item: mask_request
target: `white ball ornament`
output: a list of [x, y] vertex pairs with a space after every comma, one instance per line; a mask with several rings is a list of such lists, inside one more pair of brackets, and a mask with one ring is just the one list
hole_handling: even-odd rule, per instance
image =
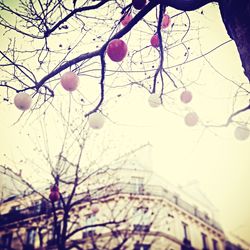
[[192, 93], [189, 91], [186, 90], [182, 92], [180, 98], [182, 102], [186, 104], [190, 102], [192, 99]]
[[25, 111], [29, 109], [31, 105], [32, 101], [32, 100], [31, 96], [24, 92], [19, 92], [21, 93], [17, 93], [14, 99], [14, 103], [17, 108], [23, 111]]
[[90, 127], [94, 129], [101, 129], [103, 127], [104, 123], [104, 118], [102, 114], [100, 113], [93, 113], [89, 115], [89, 121], [88, 119]]
[[160, 98], [159, 94], [154, 93], [150, 95], [148, 99], [149, 105], [154, 108], [160, 106], [162, 104], [161, 97]]
[[187, 114], [184, 119], [186, 125], [190, 127], [191, 127], [195, 126], [198, 122], [199, 118], [197, 114], [195, 112], [191, 112]]
[[245, 140], [249, 137], [250, 133], [250, 131], [248, 127], [246, 126], [239, 126], [235, 128], [234, 134], [236, 139], [241, 141]]
[[78, 86], [79, 81], [79, 77], [73, 72], [68, 72], [64, 73], [61, 77], [61, 84], [64, 89], [71, 92], [72, 91], [76, 90]]

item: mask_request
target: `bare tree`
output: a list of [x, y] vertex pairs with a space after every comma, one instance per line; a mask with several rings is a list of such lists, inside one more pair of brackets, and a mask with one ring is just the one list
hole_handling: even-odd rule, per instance
[[[66, 249], [126, 249], [126, 244], [135, 242], [137, 244], [143, 244], [145, 237], [152, 236], [146, 242], [151, 244], [159, 240], [156, 236], [157, 232], [152, 233], [149, 228], [157, 221], [163, 220], [158, 216], [163, 216], [160, 212], [161, 206], [154, 207], [145, 200], [137, 200], [137, 195], [142, 194], [142, 190], [138, 193], [133, 185], [126, 182], [121, 182], [117, 174], [121, 167], [127, 160], [129, 155], [140, 149], [137, 149], [118, 158], [107, 166], [100, 166], [94, 169], [91, 165], [83, 170], [80, 165], [80, 160], [83, 156], [83, 144], [81, 148], [76, 164], [68, 161], [62, 150], [58, 157], [57, 167], [52, 169], [52, 176], [54, 181], [50, 189], [35, 188], [31, 180], [29, 180], [19, 172], [15, 172], [12, 168], [4, 165], [0, 165], [1, 174], [10, 178], [13, 183], [18, 182], [20, 195], [12, 199], [2, 201], [12, 203], [12, 209], [7, 213], [2, 211], [0, 227], [0, 231], [4, 229], [10, 232], [14, 229], [15, 233], [15, 249], [34, 249], [34, 236], [38, 234], [39, 244], [39, 248]], [[115, 163], [120, 167], [111, 167]], [[127, 199], [129, 192], [131, 197]]]
[[[91, 137], [87, 127], [87, 121], [83, 116], [77, 123], [69, 108], [66, 118], [59, 112], [64, 133], [60, 141], [59, 151], [54, 155], [50, 149], [55, 142], [44, 129], [40, 144], [35, 139], [36, 150], [44, 159], [43, 163], [36, 159], [37, 165], [46, 163], [43, 169], [49, 171], [41, 174], [40, 178], [45, 180], [41, 183], [36, 183], [37, 173], [32, 173], [27, 169], [29, 164], [33, 166], [31, 155], [25, 155], [24, 168], [7, 164], [0, 164], [0, 175], [13, 185], [12, 196], [6, 200], [3, 193], [0, 215], [0, 233], [2, 238], [3, 231], [12, 232], [15, 239], [14, 249], [34, 249], [34, 237], [38, 238], [39, 248], [74, 249], [121, 249], [135, 237], [136, 241], [141, 242], [149, 233], [150, 224], [154, 223], [159, 213], [155, 210], [153, 215], [149, 214], [147, 205], [143, 200], [131, 199], [117, 199], [121, 196], [136, 193], [133, 185], [129, 185], [126, 179], [122, 181], [118, 170], [122, 168], [133, 154], [145, 146], [145, 145], [107, 161], [100, 158], [107, 158], [107, 149], [103, 148], [92, 160], [88, 160], [87, 144]], [[151, 219], [147, 221], [147, 229], [141, 227], [146, 217]], [[46, 119], [42, 122], [46, 123], [49, 116], [44, 115]], [[35, 137], [39, 137], [37, 133]]]
[[[84, 112], [86, 116], [100, 110], [105, 100], [109, 101], [109, 89], [121, 89], [118, 97], [122, 95], [125, 87], [137, 86], [144, 89], [149, 93], [157, 93], [162, 97], [179, 88], [184, 88], [188, 85], [182, 82], [181, 75], [177, 75], [173, 70], [189, 62], [205, 56], [223, 45], [222, 43], [212, 50], [191, 59], [189, 43], [192, 39], [192, 31], [199, 29], [192, 25], [191, 18], [194, 11], [206, 5], [215, 3], [219, 5], [223, 21], [230, 37], [237, 45], [246, 77], [250, 78], [248, 57], [249, 45], [249, 1], [236, 1], [184, 0], [148, 1], [150, 2], [135, 0], [128, 4], [123, 1], [110, 1], [106, 0], [97, 2], [85, 1], [21, 1], [16, 4], [1, 0], [0, 5], [2, 15], [0, 21], [3, 36], [7, 45], [1, 52], [1, 70], [2, 80], [0, 85], [6, 89], [4, 100], [9, 100], [12, 91], [30, 93], [34, 101], [33, 109], [38, 108], [43, 104], [47, 102], [51, 103], [55, 95], [60, 95], [57, 85], [64, 70], [72, 71], [87, 81], [96, 81], [95, 90], [97, 94], [90, 98], [80, 92], [79, 102], [89, 106]], [[139, 42], [134, 46], [130, 43], [127, 63], [122, 62], [115, 67], [107, 58], [107, 49], [110, 43], [116, 39], [125, 38], [129, 41], [131, 36], [137, 37]], [[167, 32], [162, 29], [162, 24], [166, 11], [171, 8], [175, 9], [171, 18], [172, 24]], [[152, 46], [146, 45], [143, 36], [155, 34], [158, 41], [157, 48], [152, 50]], [[228, 125], [236, 115], [250, 109], [248, 101], [244, 106], [234, 111], [224, 125]], [[178, 48], [182, 55], [178, 60], [169, 63], [171, 52], [173, 48]], [[236, 94], [250, 95], [248, 84], [237, 84], [239, 88]], [[117, 80], [127, 78], [126, 83], [118, 84]], [[123, 22], [129, 15], [134, 15], [130, 21]]]
[[[81, 248], [81, 242], [74, 238], [79, 232], [84, 233], [87, 239], [85, 244], [96, 249], [105, 249], [96, 243], [98, 238], [103, 240], [103, 231], [107, 231], [106, 250], [115, 245], [114, 249], [122, 249], [131, 238], [131, 235], [141, 235], [134, 240], [143, 241], [150, 231], [139, 222], [132, 228], [129, 222], [134, 219], [134, 214], [147, 214], [148, 208], [143, 204], [134, 204], [133, 201], [118, 205], [127, 208], [124, 213], [116, 211], [118, 200], [111, 203], [104, 202], [114, 195], [121, 195], [124, 187], [111, 178], [115, 169], [108, 164], [100, 165], [95, 161], [91, 162], [83, 169], [84, 150], [88, 135], [85, 117], [102, 109], [109, 100], [110, 90], [119, 89], [115, 97], [119, 98], [127, 90], [137, 86], [150, 94], [158, 93], [162, 102], [163, 97], [180, 88], [186, 88], [188, 84], [182, 82], [181, 73], [173, 72], [190, 62], [206, 56], [230, 41], [226, 41], [210, 51], [191, 57], [189, 44], [195, 39], [192, 35], [198, 36], [199, 28], [191, 23], [193, 12], [208, 4], [218, 4], [228, 35], [236, 42], [246, 77], [250, 79], [249, 57], [247, 53], [250, 49], [249, 22], [250, 7], [248, 1], [172, 0], [157, 1], [153, 0], [147, 2], [135, 0], [128, 4], [124, 1], [109, 0], [93, 1], [82, 1], [78, 0], [68, 1], [45, 1], [35, 0], [11, 2], [0, 0], [0, 19], [1, 35], [4, 42], [0, 51], [0, 64], [1, 78], [0, 87], [4, 88], [3, 101], [10, 101], [14, 93], [28, 92], [33, 100], [32, 110], [45, 106], [45, 115], [49, 106], [55, 109], [53, 100], [61, 98], [62, 91], [57, 84], [62, 80], [65, 69], [86, 80], [82, 84], [87, 88], [94, 82], [95, 95], [90, 96], [78, 90], [77, 95], [70, 95], [69, 100], [81, 108], [73, 112], [81, 114], [76, 126], [72, 126], [71, 114], [72, 106], [68, 104], [66, 117], [62, 106], [57, 109], [65, 125], [60, 149], [56, 157], [52, 157], [50, 149], [46, 147], [46, 136], [43, 137], [45, 144], [44, 158], [49, 170], [47, 188], [45, 193], [23, 174], [10, 165], [0, 164], [1, 173], [10, 177], [13, 183], [21, 183], [20, 193], [25, 195], [30, 208], [26, 208], [22, 212], [12, 211], [12, 217], [33, 213], [42, 215], [42, 220], [33, 221], [21, 226], [27, 229], [38, 228], [40, 247], [44, 247], [45, 240], [51, 235], [50, 243], [60, 249]], [[108, 46], [117, 39], [136, 40], [136, 45], [129, 42], [128, 61], [113, 65], [108, 58]], [[110, 215], [102, 221], [95, 221], [95, 214], [100, 212], [90, 207], [98, 203], [103, 203]], [[223, 125], [228, 125], [237, 115], [250, 109], [248, 101], [246, 105], [233, 112]], [[81, 206], [90, 213], [85, 215], [89, 223], [80, 224], [78, 212]], [[237, 84], [239, 95], [249, 96], [249, 84]], [[165, 17], [172, 19], [167, 31], [162, 26]], [[150, 218], [149, 226], [153, 224], [159, 214], [157, 210]], [[177, 48], [181, 55], [176, 58], [172, 57], [172, 50]], [[117, 161], [121, 165], [126, 161], [126, 157], [118, 157]], [[22, 246], [27, 245], [21, 235], [17, 235]], [[125, 25], [124, 22], [130, 14], [134, 16]], [[157, 43], [144, 41], [155, 38]], [[101, 234], [92, 228], [102, 228]], [[100, 176], [107, 176], [107, 179], [99, 180]], [[131, 213], [131, 209], [138, 209], [136, 213]], [[167, 10], [173, 14], [169, 18]], [[39, 206], [39, 212], [35, 211]]]

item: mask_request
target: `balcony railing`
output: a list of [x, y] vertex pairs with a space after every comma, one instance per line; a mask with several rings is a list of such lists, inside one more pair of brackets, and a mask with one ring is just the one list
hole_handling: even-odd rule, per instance
[[[212, 219], [208, 217], [206, 213], [202, 213], [196, 206], [193, 206], [180, 198], [173, 193], [160, 186], [152, 185], [146, 185], [140, 186], [140, 189], [138, 189], [138, 185], [131, 183], [117, 183], [89, 191], [88, 194], [85, 193], [75, 196], [73, 201], [79, 200], [79, 204], [82, 204], [81, 200], [86, 201], [93, 200], [97, 200], [101, 198], [121, 193], [133, 195], [140, 195], [161, 197], [165, 198], [178, 206], [184, 210], [188, 213], [198, 218], [203, 221], [207, 224], [211, 226], [220, 231], [222, 231], [221, 227], [217, 222]], [[45, 214], [49, 214], [53, 211], [50, 203], [44, 202], [40, 207], [36, 206], [30, 207], [17, 211], [11, 211], [8, 213], [0, 216], [0, 226], [9, 223], [40, 215]], [[89, 197], [88, 199], [85, 197]]]
[[84, 231], [82, 237], [84, 238], [82, 239], [92, 237], [96, 235], [96, 234], [95, 230], [88, 230]]
[[145, 225], [135, 224], [134, 227], [134, 231], [141, 232], [149, 232], [150, 230], [150, 226], [149, 225]]
[[24, 220], [28, 218], [39, 216], [43, 214], [48, 214], [52, 213], [52, 208], [49, 203], [44, 203], [38, 206], [32, 206], [24, 209], [18, 210], [10, 210], [10, 212], [6, 214], [0, 215], [0, 226], [11, 223]]
[[137, 189], [135, 184], [119, 183], [119, 188], [121, 191], [121, 193], [128, 193], [138, 195], [145, 195], [156, 196], [165, 198], [178, 206], [184, 210], [188, 213], [198, 218], [207, 224], [211, 226], [220, 231], [223, 231], [220, 225], [214, 220], [210, 218], [209, 218], [207, 214], [202, 212], [195, 206], [193, 206], [185, 201], [179, 197], [178, 197], [173, 193], [160, 186], [150, 185], [145, 185], [142, 193], [142, 189], [140, 193], [136, 192]]

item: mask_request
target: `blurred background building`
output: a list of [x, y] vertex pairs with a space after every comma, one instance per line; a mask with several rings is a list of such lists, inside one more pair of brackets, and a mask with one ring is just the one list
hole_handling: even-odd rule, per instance
[[[185, 187], [176, 189], [169, 183], [154, 175], [151, 171], [131, 162], [127, 162], [129, 167], [119, 168], [113, 168], [112, 172], [102, 174], [91, 178], [92, 185], [88, 185], [88, 191], [84, 187], [74, 198], [75, 206], [71, 208], [68, 227], [69, 233], [72, 234], [67, 243], [68, 249], [127, 249], [142, 250], [153, 249], [186, 250], [191, 249], [210, 250], [227, 250], [250, 249], [248, 243], [239, 240], [231, 242], [217, 221], [213, 209], [209, 209], [205, 199], [199, 203], [185, 192]], [[54, 213], [57, 215], [57, 229], [62, 230], [61, 226], [63, 211], [63, 204], [59, 201], [53, 204], [47, 200], [42, 199], [35, 192], [21, 196], [12, 196], [1, 200], [0, 222], [1, 249], [56, 249], [57, 235], [55, 231]], [[48, 197], [49, 189], [41, 191]], [[61, 191], [62, 195], [66, 195], [66, 189]]]

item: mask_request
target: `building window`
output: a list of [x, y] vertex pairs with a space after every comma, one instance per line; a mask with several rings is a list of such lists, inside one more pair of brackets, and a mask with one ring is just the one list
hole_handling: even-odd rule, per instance
[[59, 222], [57, 222], [56, 228], [54, 224], [52, 226], [50, 230], [49, 231], [48, 240], [48, 244], [54, 244], [56, 242], [58, 234], [60, 234], [61, 230], [61, 221]]
[[178, 205], [179, 199], [180, 198], [176, 195], [173, 196], [174, 203]]
[[142, 177], [132, 177], [132, 183], [134, 186], [134, 192], [138, 194], [143, 194], [144, 192], [144, 178]]
[[218, 244], [217, 240], [214, 239], [212, 240], [213, 244], [213, 250], [219, 250], [218, 245]]
[[133, 224], [148, 225], [151, 223], [151, 216], [148, 208], [146, 207], [139, 207], [135, 209], [134, 220], [135, 223]]
[[57, 208], [63, 208], [63, 204], [62, 199], [59, 199], [58, 203], [57, 204]]
[[39, 201], [35, 201], [34, 206], [33, 208], [35, 213], [40, 213], [42, 209], [42, 200], [37, 200]]
[[134, 245], [134, 250], [149, 250], [150, 249], [150, 245], [148, 244], [138, 244], [138, 243]]
[[17, 206], [12, 206], [10, 212], [15, 213], [20, 211], [21, 209], [20, 205], [15, 205]]
[[140, 207], [135, 209], [134, 218], [134, 230], [137, 231], [149, 231], [150, 225], [152, 220], [151, 219], [151, 215], [149, 209], [146, 207]]
[[[86, 221], [86, 226], [91, 226], [96, 224], [96, 215], [95, 214], [91, 214], [87, 216]], [[88, 230], [93, 230], [93, 227], [90, 227], [85, 229], [87, 230], [90, 231]]]
[[12, 233], [8, 234], [6, 234], [2, 236], [1, 241], [1, 246], [2, 248], [0, 249], [6, 250], [11, 249]]
[[29, 245], [30, 245], [34, 246], [36, 233], [36, 229], [34, 228], [30, 228], [32, 229], [28, 229], [27, 232], [26, 244]]
[[190, 237], [188, 224], [187, 224], [184, 222], [182, 222], [184, 237], [184, 239], [190, 240]]
[[208, 249], [207, 239], [207, 235], [203, 233], [201, 233], [203, 244], [203, 248], [204, 250]]
[[96, 224], [96, 215], [94, 214], [90, 214], [88, 215], [87, 215], [86, 219], [85, 226], [91, 226], [86, 228], [85, 227], [83, 234], [83, 238], [91, 236], [95, 234], [95, 227], [91, 227]]

